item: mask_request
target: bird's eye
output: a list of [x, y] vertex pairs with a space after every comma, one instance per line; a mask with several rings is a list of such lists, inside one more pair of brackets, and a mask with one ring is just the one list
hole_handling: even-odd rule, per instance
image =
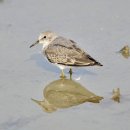
[[46, 36], [42, 37], [45, 38], [46, 38]]

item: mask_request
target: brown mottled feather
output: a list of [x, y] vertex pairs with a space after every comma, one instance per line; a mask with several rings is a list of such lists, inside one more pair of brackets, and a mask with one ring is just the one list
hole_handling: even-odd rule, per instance
[[71, 40], [68, 40], [62, 37], [58, 37], [53, 41], [52, 42], [45, 50], [45, 53], [47, 57], [50, 62], [64, 65], [69, 66], [92, 66], [94, 65], [103, 66], [98, 62], [85, 52], [77, 46], [75, 42]]

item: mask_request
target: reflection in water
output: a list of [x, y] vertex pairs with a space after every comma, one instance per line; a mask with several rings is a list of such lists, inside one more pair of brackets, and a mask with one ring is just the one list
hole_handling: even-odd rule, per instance
[[130, 49], [128, 45], [125, 46], [119, 51], [122, 55], [124, 58], [129, 58], [130, 54]]
[[80, 84], [70, 79], [67, 79], [63, 78], [65, 79], [60, 79], [52, 82], [46, 86], [43, 92], [44, 96], [44, 99], [42, 101], [38, 101], [34, 99], [31, 99], [42, 107], [44, 111], [48, 112], [52, 112], [57, 110], [59, 108], [67, 108], [73, 106], [75, 106], [84, 103], [84, 102], [88, 102], [99, 103], [102, 98], [103, 100], [103, 97], [98, 96], [91, 92], [85, 88]]
[[113, 89], [113, 94], [112, 99], [117, 102], [119, 103], [120, 101], [120, 89], [118, 87], [117, 89]]

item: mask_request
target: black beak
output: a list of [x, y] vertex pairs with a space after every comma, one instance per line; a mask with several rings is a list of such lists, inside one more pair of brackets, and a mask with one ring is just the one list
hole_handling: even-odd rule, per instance
[[39, 43], [39, 41], [38, 39], [35, 43], [30, 46], [30, 48], [34, 46]]

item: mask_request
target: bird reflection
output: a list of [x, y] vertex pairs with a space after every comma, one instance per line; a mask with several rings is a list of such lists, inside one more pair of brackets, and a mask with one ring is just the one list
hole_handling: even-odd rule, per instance
[[128, 45], [125, 46], [118, 52], [121, 53], [124, 58], [129, 58], [130, 54], [130, 49]]
[[98, 96], [88, 90], [82, 86], [82, 85], [75, 81], [71, 79], [62, 78], [54, 81], [50, 83], [45, 87], [43, 91], [44, 99], [40, 101], [33, 99], [32, 100], [38, 104], [38, 105], [42, 107], [43, 110], [47, 112], [52, 112], [57, 110], [58, 109], [62, 108], [66, 108], [78, 105], [86, 102], [99, 103], [102, 98], [103, 100], [103, 97]]

